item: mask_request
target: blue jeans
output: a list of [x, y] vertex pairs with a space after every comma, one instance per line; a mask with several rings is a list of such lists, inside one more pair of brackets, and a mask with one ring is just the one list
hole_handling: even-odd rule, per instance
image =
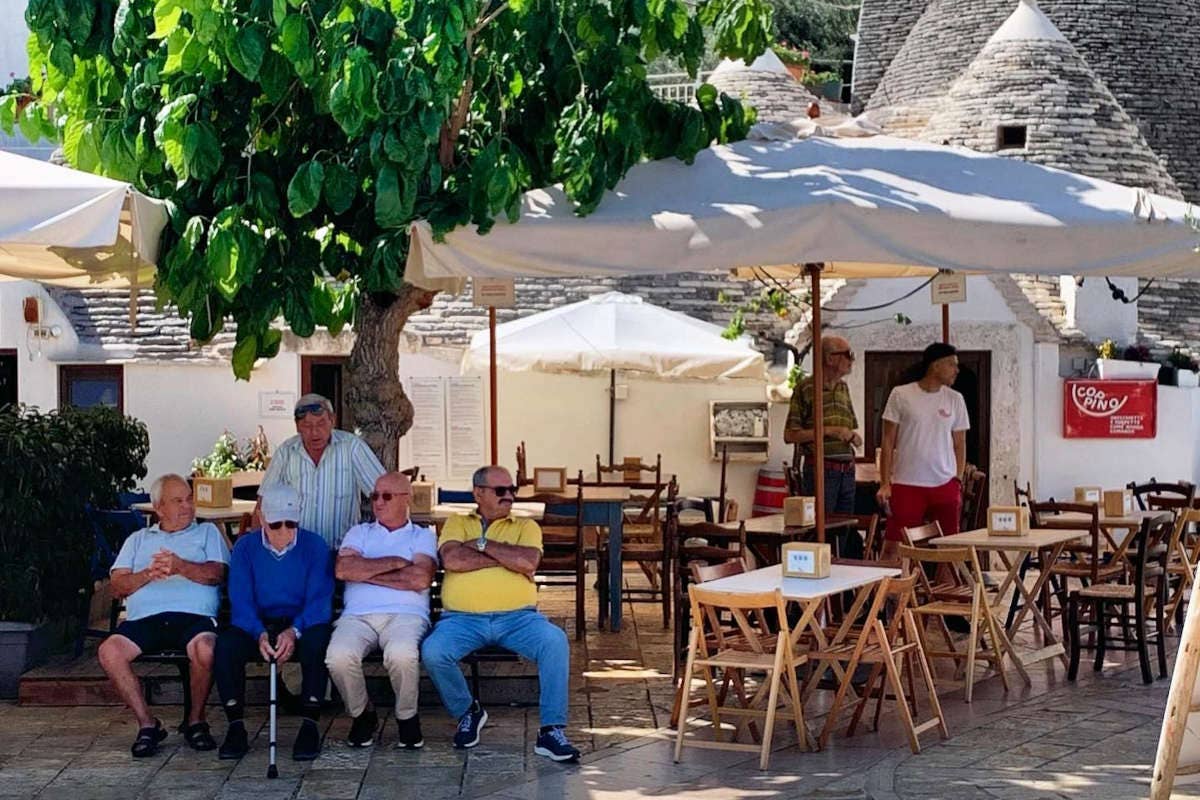
[[570, 651], [566, 634], [532, 607], [504, 612], [484, 613], [444, 612], [421, 646], [422, 661], [448, 712], [457, 719], [467, 712], [473, 700], [459, 663], [469, 653], [489, 645], [504, 647], [538, 664], [541, 726], [566, 725], [568, 720], [568, 684]]
[[[826, 514], [854, 514], [856, 483], [855, 472], [826, 468], [824, 472], [824, 499]], [[806, 461], [802, 474], [802, 489], [807, 495], [815, 494], [815, 480], [812, 469]]]

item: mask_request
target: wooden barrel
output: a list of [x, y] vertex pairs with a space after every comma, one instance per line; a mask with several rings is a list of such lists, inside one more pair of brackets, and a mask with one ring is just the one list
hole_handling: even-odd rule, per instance
[[780, 469], [761, 468], [758, 473], [757, 481], [753, 504], [752, 515], [756, 517], [782, 513], [785, 499], [788, 495], [787, 483], [784, 471]]

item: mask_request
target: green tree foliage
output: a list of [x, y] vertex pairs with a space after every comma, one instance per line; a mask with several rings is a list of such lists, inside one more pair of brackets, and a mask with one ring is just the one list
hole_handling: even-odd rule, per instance
[[[485, 232], [499, 218], [516, 219], [522, 191], [560, 181], [585, 215], [639, 159], [673, 156], [689, 161], [709, 143], [743, 138], [753, 115], [736, 100], [702, 87], [695, 107], [657, 100], [646, 86], [646, 63], [663, 54], [697, 70], [707, 29], [721, 54], [752, 59], [769, 45], [770, 10], [765, 0], [166, 0], [30, 0], [26, 11], [34, 102], [18, 113], [15, 96], [0, 101], [0, 122], [36, 136], [59, 136], [71, 165], [127, 181], [171, 203], [171, 234], [159, 264], [158, 297], [190, 317], [192, 338], [208, 342], [230, 319], [236, 326], [234, 373], [246, 378], [257, 358], [276, 355], [282, 336], [270, 323], [281, 316], [301, 338], [323, 325], [335, 334], [355, 316], [356, 300], [386, 309], [412, 289], [402, 280], [411, 222], [426, 217], [439, 232], [472, 222]], [[400, 327], [369, 313], [355, 329], [365, 348], [377, 335], [398, 339]], [[420, 305], [402, 301], [405, 316]]]
[[796, 49], [809, 51], [813, 59], [823, 63], [836, 63], [853, 57], [853, 43], [850, 37], [856, 29], [860, 3], [856, 0], [769, 0], [774, 9], [774, 20], [779, 40]]

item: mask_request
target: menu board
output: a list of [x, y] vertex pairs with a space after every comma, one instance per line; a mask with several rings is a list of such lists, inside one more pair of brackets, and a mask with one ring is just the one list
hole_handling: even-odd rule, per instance
[[414, 408], [413, 426], [399, 441], [399, 465], [401, 470], [416, 465], [427, 479], [437, 481], [470, 477], [474, 470], [485, 464], [485, 443], [486, 435], [483, 411], [483, 379], [477, 376], [451, 377], [411, 377], [401, 379]]

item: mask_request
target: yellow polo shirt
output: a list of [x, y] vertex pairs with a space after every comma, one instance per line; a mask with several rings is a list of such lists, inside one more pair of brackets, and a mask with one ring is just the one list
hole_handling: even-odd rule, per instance
[[[442, 594], [442, 608], [451, 611], [482, 613], [502, 612], [537, 605], [537, 587], [530, 578], [499, 566], [462, 573], [445, 572]], [[493, 522], [487, 527], [487, 538], [493, 541], [543, 550], [541, 527], [531, 518], [510, 516]], [[445, 523], [438, 541], [438, 549], [448, 542], [462, 542], [473, 548], [482, 531], [482, 518], [476, 513], [453, 515]]]

